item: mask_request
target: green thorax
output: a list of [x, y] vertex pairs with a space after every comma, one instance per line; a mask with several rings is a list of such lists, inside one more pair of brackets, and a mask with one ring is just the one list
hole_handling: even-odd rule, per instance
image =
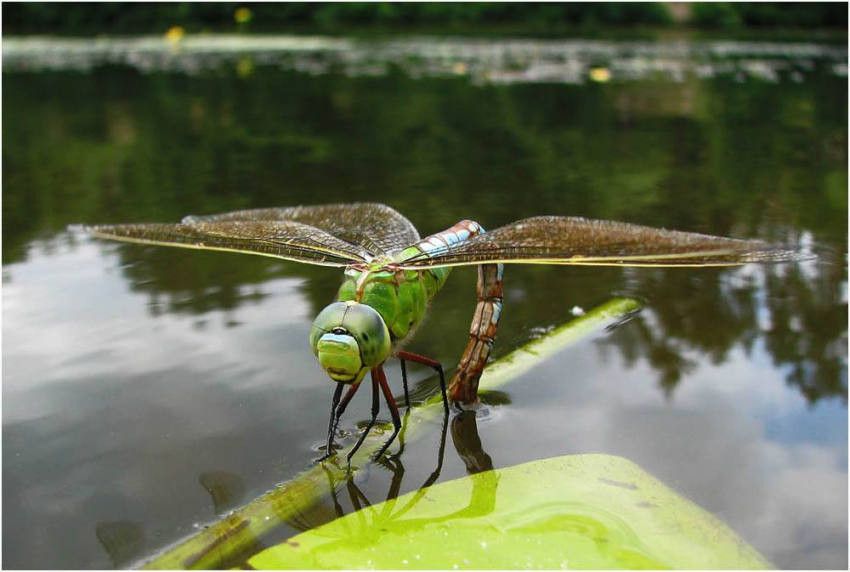
[[[386, 323], [394, 342], [405, 338], [421, 322], [428, 304], [443, 286], [451, 268], [441, 268], [417, 270], [403, 270], [390, 267], [392, 260], [375, 261], [366, 268], [351, 266], [346, 269], [344, 281], [338, 292], [338, 301], [355, 301], [372, 307], [379, 313]], [[399, 254], [398, 259], [402, 259], [411, 254], [406, 251]]]

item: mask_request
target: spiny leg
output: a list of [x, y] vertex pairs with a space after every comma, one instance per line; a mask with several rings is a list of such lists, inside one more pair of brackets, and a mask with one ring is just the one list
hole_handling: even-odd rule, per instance
[[371, 429], [375, 423], [380, 407], [380, 403], [378, 393], [378, 379], [383, 373], [381, 365], [371, 370], [372, 390], [372, 401], [371, 420], [350, 452], [348, 453], [347, 458], [349, 468], [353, 456], [360, 447]]
[[397, 406], [391, 392], [384, 372], [382, 366], [379, 366], [372, 371], [378, 371], [378, 380], [385, 399], [390, 410], [394, 427], [393, 433], [378, 452], [374, 455], [373, 459], [378, 459], [387, 449], [401, 430], [401, 422]]
[[404, 394], [405, 402], [405, 407], [409, 410], [410, 406], [409, 399], [409, 394], [407, 378], [406, 363], [404, 359], [400, 358], [400, 362], [402, 377]]
[[325, 454], [318, 459], [316, 459], [316, 462], [321, 462], [331, 456], [332, 452], [333, 438], [333, 434], [335, 430], [337, 415], [336, 413], [342, 392], [344, 383], [337, 383], [337, 386], [333, 396], [330, 418], [328, 428], [328, 432], [326, 450]]
[[402, 428], [399, 434], [398, 438], [399, 442], [399, 446], [398, 450], [394, 456], [399, 457], [403, 454], [405, 446], [405, 435], [407, 427], [408, 420], [410, 415], [410, 411], [411, 410], [407, 409], [402, 423]]
[[445, 415], [449, 415], [449, 409], [444, 372], [442, 366], [438, 361], [416, 354], [402, 350], [398, 350], [394, 355], [401, 361], [405, 392], [405, 396], [407, 399], [407, 394], [406, 371], [405, 360], [412, 361], [432, 368], [438, 372], [444, 407]]
[[339, 383], [334, 395], [331, 416], [331, 422], [329, 427], [327, 447], [325, 455], [316, 460], [317, 463], [325, 460], [333, 454], [333, 439], [341, 417], [360, 385], [360, 382], [351, 386], [340, 402], [339, 396], [342, 390], [343, 383]]

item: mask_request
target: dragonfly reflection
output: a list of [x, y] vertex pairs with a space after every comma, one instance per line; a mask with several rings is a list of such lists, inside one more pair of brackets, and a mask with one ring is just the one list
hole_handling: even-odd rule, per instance
[[[380, 530], [388, 526], [415, 525], [418, 520], [406, 520], [401, 518], [417, 505], [439, 477], [443, 466], [448, 419], [444, 416], [436, 467], [415, 493], [400, 508], [395, 501], [399, 496], [405, 472], [405, 468], [401, 459], [404, 447], [403, 441], [400, 437], [400, 452], [377, 459], [376, 464], [392, 473], [390, 485], [379, 512], [356, 483], [353, 475], [349, 474], [344, 478], [344, 487], [351, 506], [357, 517], [360, 530], [345, 529], [345, 536], [337, 539], [343, 541], [366, 536], [365, 530]], [[485, 515], [494, 509], [498, 480], [492, 472], [493, 466], [492, 460], [483, 448], [478, 432], [477, 419], [479, 411], [465, 409], [451, 419], [451, 434], [454, 447], [470, 475], [484, 473], [491, 476], [471, 481], [473, 485], [468, 505], [459, 507], [457, 511], [428, 521], [444, 522], [459, 518]], [[325, 469], [333, 510], [321, 503], [285, 522], [301, 532], [314, 529], [346, 515], [339, 497], [340, 481], [333, 477], [340, 472]], [[322, 550], [332, 551], [335, 547], [332, 539]], [[349, 521], [339, 520], [343, 524]]]

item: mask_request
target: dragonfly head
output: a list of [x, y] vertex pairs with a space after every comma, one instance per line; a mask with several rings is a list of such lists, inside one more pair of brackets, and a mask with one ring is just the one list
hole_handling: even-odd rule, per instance
[[335, 302], [326, 307], [316, 318], [311, 329], [310, 344], [321, 366], [333, 381], [349, 384], [357, 384], [362, 380], [366, 372], [384, 362], [390, 355], [391, 341], [388, 329], [381, 315], [370, 306], [352, 301]]

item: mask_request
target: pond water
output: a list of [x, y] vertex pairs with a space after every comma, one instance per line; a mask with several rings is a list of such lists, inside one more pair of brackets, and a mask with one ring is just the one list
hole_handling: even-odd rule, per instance
[[[83, 41], [7, 40], [3, 44], [3, 565], [8, 568], [130, 567], [307, 468], [322, 444], [333, 389], [309, 349], [308, 334], [314, 315], [334, 298], [341, 272], [258, 257], [98, 242], [64, 231], [72, 223], [178, 221], [182, 216], [257, 207], [356, 201], [384, 202], [407, 216], [425, 236], [469, 217], [490, 228], [538, 214], [582, 216], [795, 244], [818, 254], [817, 261], [736, 269], [638, 269], [517, 266], [506, 269], [504, 311], [495, 356], [617, 295], [640, 299], [644, 310], [617, 328], [591, 335], [488, 397], [478, 414], [454, 416], [440, 480], [556, 455], [602, 452], [624, 456], [723, 520], [780, 568], [847, 568], [847, 54], [844, 46], [740, 42], [616, 42], [422, 39], [373, 42], [328, 38], [196, 38], [168, 43], [159, 38]], [[475, 271], [454, 271], [410, 348], [453, 368], [463, 349], [475, 300]], [[407, 447], [395, 474], [378, 468], [358, 475], [357, 486], [372, 503], [382, 500], [400, 475], [402, 493], [419, 488], [437, 465], [440, 426]], [[343, 418], [342, 429], [354, 432], [369, 416], [369, 397], [361, 394]], [[417, 399], [437, 391], [429, 371], [412, 369]], [[308, 518], [259, 541], [267, 545], [310, 525]], [[399, 369], [392, 364], [389, 381], [400, 395]], [[339, 494], [346, 513], [353, 503]]]

